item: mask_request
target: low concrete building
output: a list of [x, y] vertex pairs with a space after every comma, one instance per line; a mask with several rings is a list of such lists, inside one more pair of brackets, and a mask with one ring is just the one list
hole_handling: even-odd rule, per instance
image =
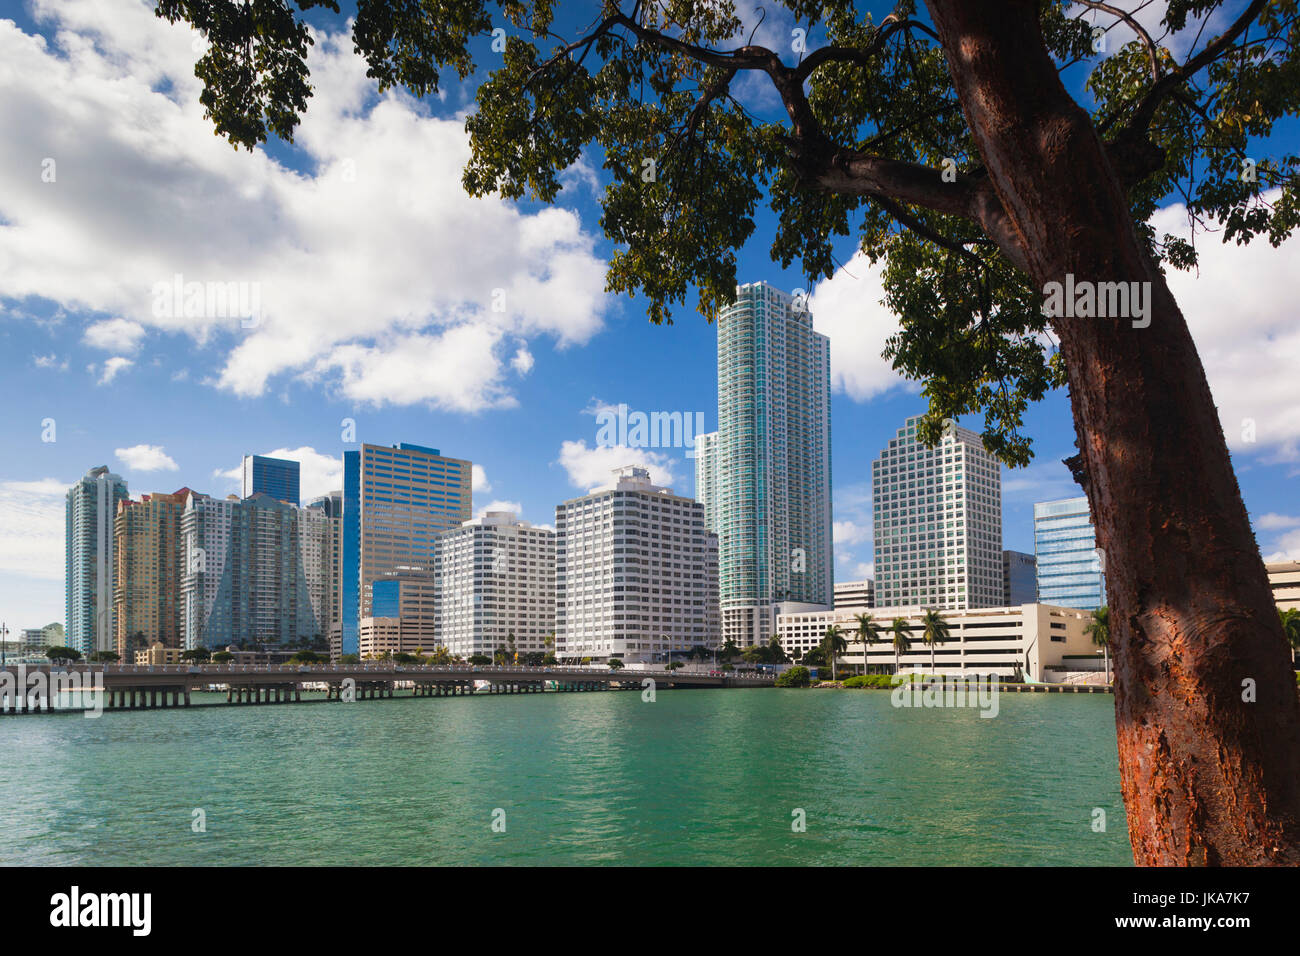
[[156, 641], [144, 650], [139, 650], [134, 653], [134, 665], [139, 666], [157, 666], [177, 664], [181, 663], [182, 648], [166, 646], [160, 641]]
[[874, 584], [871, 578], [859, 581], [835, 582], [834, 587], [834, 608], [838, 610], [851, 611], [855, 613], [859, 613], [870, 610], [874, 605]]
[[[1104, 665], [1103, 656], [1084, 631], [1092, 615], [1086, 611], [1040, 604], [1027, 604], [1015, 607], [941, 611], [950, 629], [950, 639], [934, 648], [934, 667], [940, 674], [996, 674], [1003, 678], [1019, 677], [1033, 682], [1048, 681], [1070, 671], [1101, 671]], [[926, 609], [915, 607], [875, 608], [869, 614], [885, 630], [875, 644], [866, 647], [866, 664], [871, 673], [930, 673], [931, 649], [923, 642], [921, 621]], [[841, 672], [862, 673], [864, 649], [857, 632], [857, 611], [836, 610], [778, 615], [778, 636], [785, 654], [797, 659], [823, 641], [828, 626], [838, 626], [849, 649], [836, 660]], [[897, 617], [908, 621], [910, 648], [896, 660], [890, 628]]]
[[1300, 609], [1300, 560], [1265, 564], [1275, 603], [1280, 610]]

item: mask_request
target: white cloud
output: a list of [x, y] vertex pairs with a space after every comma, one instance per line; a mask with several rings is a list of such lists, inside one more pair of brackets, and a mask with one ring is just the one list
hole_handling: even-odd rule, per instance
[[499, 500], [495, 500], [476, 510], [476, 517], [481, 517], [488, 512], [511, 512], [517, 516], [522, 514], [522, 504], [514, 501]]
[[[299, 462], [300, 497], [303, 503], [316, 497], [343, 489], [343, 463], [341, 455], [331, 455], [319, 452], [311, 446], [302, 446], [295, 448], [283, 447], [268, 451], [250, 452], [262, 456]], [[238, 494], [242, 480], [242, 462], [230, 469], [213, 471], [213, 477], [226, 480], [230, 491]]]
[[[1121, 5], [1153, 39], [1159, 45], [1167, 47], [1178, 61], [1185, 60], [1199, 37], [1199, 49], [1222, 31], [1214, 26], [1223, 18], [1221, 9], [1212, 10], [1209, 15], [1211, 22], [1205, 29], [1199, 29], [1204, 16], [1194, 14], [1188, 16], [1186, 26], [1176, 34], [1170, 35], [1162, 22], [1168, 6], [1167, 0], [1146, 0], [1135, 5], [1131, 3]], [[1099, 26], [1106, 30], [1105, 49], [1097, 54], [1098, 58], [1118, 52], [1126, 44], [1138, 38], [1126, 21], [1112, 14], [1076, 3], [1069, 8], [1068, 15], [1083, 20], [1093, 26]]]
[[[102, 372], [97, 383], [103, 385], [111, 384], [120, 372], [134, 365], [133, 361], [120, 355], [107, 359], [104, 363]], [[92, 375], [95, 371], [95, 365], [91, 364], [87, 369]]]
[[[155, 18], [151, 1], [123, 0], [109, 8], [95, 0], [35, 0], [34, 13], [55, 39], [26, 35], [11, 21], [0, 21], [0, 113], [7, 121], [0, 147], [0, 256], [5, 262], [5, 297], [45, 296], [68, 311], [117, 316], [85, 329], [86, 343], [118, 352], [105, 383], [126, 365], [122, 357], [160, 330], [185, 332], [221, 363], [211, 384], [245, 397], [263, 394], [276, 378], [303, 377], [360, 404], [422, 404], [460, 412], [512, 405], [506, 375], [526, 361], [505, 345], [547, 338], [560, 347], [585, 343], [601, 329], [613, 298], [604, 295], [604, 264], [577, 214], [559, 207], [527, 213], [500, 199], [472, 199], [460, 187], [468, 145], [462, 117], [435, 118], [424, 105], [396, 92], [378, 96], [346, 34], [318, 34], [309, 59], [315, 93], [295, 139], [306, 173], [284, 167], [261, 150], [237, 151], [215, 135], [199, 104], [191, 30]], [[155, 307], [155, 286], [166, 289], [179, 274], [183, 283], [245, 283], [259, 292], [261, 321], [244, 329], [237, 318]], [[56, 181], [42, 183], [33, 155], [56, 159]]]
[[1273, 550], [1265, 555], [1264, 560], [1268, 563], [1287, 561], [1300, 561], [1300, 529], [1288, 532], [1278, 537], [1273, 544]]
[[1253, 518], [1252, 522], [1257, 532], [1270, 532], [1268, 543], [1260, 546], [1266, 562], [1293, 561], [1300, 561], [1300, 515], [1287, 515], [1270, 512]]
[[836, 546], [853, 546], [870, 542], [872, 538], [871, 528], [851, 521], [834, 521], [833, 526], [833, 540]]
[[1019, 501], [1026, 503], [1081, 497], [1084, 493], [1074, 480], [1066, 466], [1059, 460], [1043, 460], [1021, 468], [1007, 468], [1002, 471], [1002, 493], [1004, 502]]
[[511, 362], [511, 367], [521, 376], [528, 374], [534, 365], [535, 360], [533, 356], [525, 346], [520, 346], [517, 350]]
[[818, 283], [813, 290], [809, 302], [815, 329], [830, 338], [831, 380], [833, 388], [860, 402], [882, 395], [899, 388], [914, 392], [919, 390], [919, 384], [908, 381], [891, 367], [890, 363], [881, 357], [887, 338], [899, 329], [897, 317], [881, 303], [884, 293], [877, 269], [870, 266], [865, 254], [858, 252], [829, 279]]
[[[1300, 366], [1300, 327], [1295, 320], [1295, 275], [1300, 274], [1300, 239], [1293, 238], [1273, 249], [1263, 237], [1246, 246], [1222, 243], [1217, 235], [1199, 236], [1200, 274], [1169, 270], [1168, 283], [1187, 321], [1201, 357], [1229, 446], [1236, 453], [1258, 450], [1280, 460], [1300, 461], [1300, 390], [1295, 387], [1295, 369]], [[1157, 233], [1187, 234], [1185, 208], [1178, 204], [1161, 210], [1152, 219]]]
[[490, 493], [492, 489], [492, 485], [488, 479], [485, 469], [480, 464], [472, 464], [472, 493]]
[[63, 580], [65, 572], [65, 497], [72, 483], [47, 478], [34, 481], [0, 481], [0, 540], [4, 540], [4, 547], [0, 549], [0, 572], [47, 580]]
[[1267, 513], [1255, 519], [1254, 524], [1259, 530], [1281, 530], [1295, 528], [1300, 528], [1300, 516], [1283, 515], [1274, 513]]
[[66, 359], [60, 361], [57, 354], [52, 353], [48, 355], [37, 355], [33, 356], [34, 365], [38, 368], [43, 368], [52, 369], [60, 371], [67, 371], [69, 363]]
[[130, 447], [115, 449], [114, 455], [131, 471], [175, 471], [180, 469], [175, 461], [165, 453], [163, 446], [141, 444]]
[[598, 446], [589, 448], [584, 440], [562, 442], [558, 461], [566, 470], [571, 485], [586, 490], [608, 486], [614, 481], [613, 472], [625, 466], [639, 465], [649, 469], [652, 482], [661, 486], [670, 486], [675, 478], [673, 466], [677, 462], [665, 453], [623, 446]]
[[133, 352], [137, 350], [145, 334], [145, 329], [137, 322], [119, 318], [96, 322], [87, 327], [83, 336], [83, 342], [91, 347], [110, 352]]

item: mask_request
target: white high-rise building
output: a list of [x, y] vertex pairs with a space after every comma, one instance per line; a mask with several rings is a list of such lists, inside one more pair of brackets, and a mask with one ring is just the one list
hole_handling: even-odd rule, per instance
[[718, 321], [719, 431], [702, 456], [697, 442], [697, 488], [719, 538], [719, 583], [723, 638], [743, 647], [766, 642], [775, 634], [777, 604], [784, 603], [831, 607], [833, 595], [830, 429], [829, 340], [815, 330], [804, 297], [793, 297], [763, 282], [739, 286], [735, 302], [721, 311]]
[[927, 448], [916, 439], [920, 416], [909, 418], [872, 465], [875, 565], [875, 603], [877, 607], [914, 606], [942, 609], [997, 607], [1003, 602], [1003, 583], [1000, 463], [985, 450], [979, 434], [953, 424], [934, 448]]
[[490, 511], [440, 535], [438, 543], [437, 637], [453, 656], [492, 655], [500, 648], [513, 646], [519, 654], [548, 652], [546, 641], [555, 629], [556, 532], [534, 526], [509, 512]]
[[88, 656], [97, 651], [112, 651], [116, 644], [115, 591], [115, 518], [120, 502], [129, 500], [127, 484], [120, 476], [110, 473], [106, 465], [93, 468], [67, 492], [65, 513], [66, 595], [66, 638], [69, 646]]
[[703, 505], [707, 530], [718, 534], [718, 431], [695, 436], [695, 499]]
[[631, 467], [618, 470], [615, 485], [560, 504], [556, 511], [556, 655], [562, 659], [587, 658], [604, 661], [615, 655], [626, 662], [664, 662], [697, 646], [715, 648], [718, 634], [717, 538], [706, 529], [702, 504], [651, 483], [647, 469]]

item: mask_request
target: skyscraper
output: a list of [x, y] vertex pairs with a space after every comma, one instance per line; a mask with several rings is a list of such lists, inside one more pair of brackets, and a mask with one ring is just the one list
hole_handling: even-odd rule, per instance
[[1087, 498], [1078, 497], [1037, 503], [1034, 508], [1035, 542], [1038, 600], [1042, 603], [1092, 611], [1105, 604], [1104, 564], [1098, 551]]
[[304, 507], [328, 517], [331, 531], [331, 552], [328, 579], [330, 618], [327, 638], [331, 644], [336, 642], [341, 631], [342, 581], [342, 513], [343, 491], [337, 490], [314, 498]]
[[300, 505], [300, 462], [255, 455], [243, 457], [242, 470], [242, 497], [246, 498], [258, 493], [265, 493], [273, 498], [296, 506]]
[[86, 655], [99, 651], [112, 651], [115, 645], [114, 586], [115, 579], [114, 524], [119, 503], [128, 499], [127, 483], [120, 477], [109, 472], [107, 466], [99, 466], [92, 469], [67, 492], [65, 505], [66, 619], [68, 645]]
[[718, 322], [719, 427], [716, 439], [697, 446], [697, 496], [702, 495], [719, 537], [719, 582], [723, 639], [744, 647], [764, 642], [775, 634], [776, 605], [781, 601], [831, 606], [833, 581], [831, 524], [829, 340], [813, 330], [812, 318], [804, 302], [761, 282], [739, 286], [735, 302], [721, 311]]
[[1037, 602], [1036, 560], [1034, 555], [1010, 550], [1003, 550], [1003, 604], [1008, 607]]
[[696, 435], [695, 444], [695, 499], [704, 506], [706, 527], [716, 535], [718, 531], [717, 519], [718, 493], [718, 432]]
[[242, 500], [233, 495], [223, 500], [190, 491], [180, 522], [185, 558], [181, 587], [181, 623], [184, 647], [271, 646], [326, 638], [329, 623], [333, 550], [331, 520], [316, 510], [298, 508], [260, 492]]
[[512, 646], [520, 653], [546, 653], [546, 640], [555, 629], [556, 599], [555, 584], [556, 532], [534, 526], [509, 512], [489, 512], [441, 535], [438, 559], [438, 638], [453, 655], [468, 657], [474, 654], [492, 655], [498, 648]]
[[363, 444], [358, 450], [344, 452], [342, 614], [339, 652], [346, 654], [360, 653], [359, 628], [361, 619], [371, 617], [372, 583], [403, 569], [410, 575], [433, 575], [436, 564], [437, 535], [459, 525], [471, 517], [471, 462], [442, 456], [438, 450], [406, 443], [391, 447]]
[[872, 465], [876, 607], [916, 606], [943, 609], [994, 607], [1003, 605], [1003, 582], [1000, 463], [986, 451], [978, 434], [953, 424], [933, 449], [918, 442], [916, 431], [921, 416], [908, 418]]
[[135, 651], [144, 650], [158, 641], [170, 648], [182, 647], [180, 594], [184, 569], [184, 550], [180, 524], [190, 489], [183, 488], [172, 494], [144, 494], [139, 501], [124, 500], [119, 506], [115, 521], [115, 649], [122, 661], [133, 661]]
[[618, 470], [614, 485], [565, 502], [556, 508], [556, 655], [562, 659], [618, 657], [627, 662], [666, 662], [672, 653], [684, 653], [694, 646], [715, 647], [718, 627], [716, 537], [705, 529], [703, 508], [699, 503], [652, 484], [646, 468], [630, 467]]

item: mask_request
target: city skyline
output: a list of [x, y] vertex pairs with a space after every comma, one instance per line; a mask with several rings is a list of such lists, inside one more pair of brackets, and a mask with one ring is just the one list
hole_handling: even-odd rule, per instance
[[[39, 23], [25, 6], [7, 11], [0, 51], [51, 82], [15, 94], [33, 128], [16, 129], [12, 141], [46, 142], [46, 119], [81, 105], [52, 183], [23, 155], [1, 164], [5, 251], [14, 258], [0, 297], [9, 414], [0, 429], [12, 455], [0, 471], [0, 616], [11, 628], [39, 626], [64, 615], [63, 496], [88, 466], [104, 464], [127, 480], [133, 496], [189, 486], [219, 497], [237, 491], [243, 454], [302, 460], [302, 501], [341, 486], [342, 422], [352, 421], [361, 440], [407, 439], [450, 450], [477, 465], [474, 512], [498, 504], [547, 525], [555, 502], [592, 487], [628, 457], [598, 445], [593, 410], [609, 405], [699, 411], [716, 428], [715, 328], [686, 310], [667, 329], [646, 324], [642, 301], [603, 293], [603, 268], [614, 250], [596, 228], [603, 171], [585, 160], [566, 175], [557, 207], [467, 200], [459, 187], [465, 149], [463, 117], [473, 85], [416, 108], [394, 96], [373, 97], [337, 27], [326, 27], [311, 57], [320, 87], [297, 145], [275, 142], [238, 163], [202, 118], [187, 33], [146, 13], [127, 31], [85, 3], [46, 8]], [[1292, 238], [1277, 249], [1201, 243], [1201, 272], [1168, 277], [1198, 341], [1264, 557], [1299, 557], [1300, 410], [1286, 370], [1296, 354], [1288, 276], [1300, 270], [1300, 242]], [[761, 209], [753, 236], [737, 257], [737, 279], [808, 291], [816, 329], [831, 338], [835, 578], [859, 578], [872, 563], [869, 462], [902, 420], [925, 409], [916, 384], [904, 382], [879, 355], [897, 322], [882, 304], [879, 274], [857, 251], [854, 237], [835, 237], [836, 275], [816, 281], [769, 261], [776, 216]], [[1031, 468], [1004, 472], [1004, 547], [1032, 552], [1032, 504], [1080, 493], [1060, 460], [1074, 453], [1074, 429], [1066, 395], [1060, 390], [1029, 411], [1023, 431], [1038, 443]], [[155, 310], [155, 284], [171, 287], [181, 282], [259, 282], [265, 321]], [[641, 454], [656, 481], [693, 496], [693, 460], [672, 447]], [[122, 154], [119, 179], [94, 159], [106, 125]], [[57, 33], [98, 40], [82, 52], [96, 70], [75, 70]], [[1175, 204], [1156, 212], [1156, 234], [1183, 232], [1183, 210]], [[175, 144], [175, 153], [162, 157], [135, 145], [162, 134]], [[147, 191], [136, 204], [111, 200], [123, 179]], [[129, 92], [133, 110], [101, 108], [110, 87]], [[360, 253], [354, 238], [358, 222], [380, 239]], [[79, 234], [115, 237], [88, 254]], [[443, 210], [450, 227], [431, 227], [430, 208]], [[55, 259], [32, 259], [28, 249], [59, 250]], [[157, 82], [121, 85], [136, 70]], [[146, 225], [136, 213], [143, 206], [160, 210]], [[1228, 308], [1241, 314], [1234, 324], [1217, 321]], [[498, 288], [508, 312], [491, 311]]]

